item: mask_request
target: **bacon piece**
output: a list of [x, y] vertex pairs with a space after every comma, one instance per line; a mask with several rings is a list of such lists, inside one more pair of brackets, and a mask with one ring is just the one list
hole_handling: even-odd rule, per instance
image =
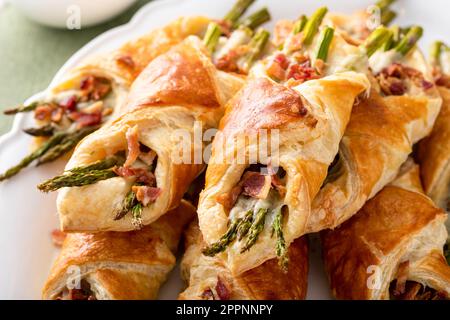
[[230, 290], [220, 276], [218, 276], [218, 278], [215, 289], [220, 300], [229, 300], [231, 296], [231, 294]]
[[77, 101], [78, 99], [76, 95], [73, 95], [68, 98], [64, 100], [60, 103], [60, 106], [69, 112], [72, 112], [76, 111], [77, 107]]
[[69, 118], [70, 118], [76, 122], [79, 129], [84, 127], [91, 126], [99, 125], [102, 121], [102, 114], [101, 112], [89, 113], [79, 112], [78, 111], [70, 113]]
[[67, 235], [62, 231], [58, 229], [54, 229], [51, 233], [51, 236], [53, 244], [57, 247], [62, 247], [64, 241]]
[[160, 188], [145, 186], [134, 186], [133, 185], [132, 190], [136, 195], [137, 200], [140, 202], [145, 206], [146, 206], [150, 203], [154, 203], [161, 193], [161, 189]]
[[126, 160], [124, 164], [124, 167], [128, 167], [132, 165], [137, 159], [140, 153], [140, 145], [138, 139], [139, 139], [139, 135], [138, 126], [136, 125], [126, 131], [126, 136], [128, 152]]
[[35, 109], [34, 114], [35, 119], [43, 121], [44, 120], [49, 120], [51, 117], [53, 109], [52, 105], [48, 104], [42, 104], [44, 105], [40, 105]]
[[226, 211], [228, 211], [232, 209], [242, 191], [242, 185], [238, 184], [229, 191], [229, 192], [221, 194], [222, 195], [217, 196], [216, 201], [222, 205]]
[[156, 179], [153, 173], [143, 168], [135, 168], [127, 167], [121, 166], [123, 167], [114, 168], [113, 171], [119, 176], [127, 178], [128, 177], [134, 177], [136, 178], [136, 182], [142, 183], [148, 186], [155, 186], [156, 182]]
[[271, 176], [261, 174], [257, 172], [248, 171], [243, 175], [242, 180], [243, 194], [254, 198], [263, 199], [267, 198], [269, 192], [271, 187]]
[[85, 78], [81, 81], [80, 88], [83, 91], [82, 96], [82, 101], [94, 100], [96, 101], [101, 99], [107, 95], [111, 91], [112, 87], [110, 81], [105, 78], [97, 77], [90, 75]]
[[287, 79], [291, 79], [290, 78], [304, 82], [310, 80], [319, 78], [319, 76], [314, 68], [312, 68], [309, 60], [299, 64], [291, 64], [287, 72]]
[[130, 69], [134, 69], [135, 67], [135, 63], [133, 59], [130, 55], [123, 55], [119, 57], [116, 60], [119, 65], [126, 67]]
[[208, 289], [205, 289], [201, 295], [201, 298], [204, 300], [215, 300], [215, 297], [213, 292], [210, 288], [206, 288]]

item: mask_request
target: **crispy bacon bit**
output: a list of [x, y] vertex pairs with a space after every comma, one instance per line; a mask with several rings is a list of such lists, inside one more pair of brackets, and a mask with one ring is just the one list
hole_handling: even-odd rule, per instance
[[320, 77], [319, 76], [314, 68], [312, 68], [309, 60], [299, 64], [291, 64], [287, 72], [287, 79], [293, 78], [292, 79], [304, 82], [312, 79], [316, 79]]
[[124, 167], [128, 167], [132, 165], [137, 159], [140, 153], [139, 135], [138, 126], [136, 125], [127, 130], [126, 135], [127, 144], [128, 152], [126, 160], [124, 164]]
[[136, 195], [137, 200], [140, 202], [145, 206], [146, 206], [150, 203], [154, 203], [161, 193], [161, 189], [160, 188], [145, 186], [134, 186], [133, 185], [132, 190]]
[[286, 70], [289, 66], [290, 63], [288, 59], [285, 54], [279, 53], [274, 58], [274, 62], [276, 62], [282, 69]]
[[76, 111], [77, 107], [77, 96], [73, 95], [71, 96], [60, 103], [60, 106], [64, 108], [65, 110], [69, 112], [73, 112]]
[[58, 229], [54, 229], [51, 233], [51, 236], [53, 244], [57, 247], [62, 247], [64, 241], [66, 237], [66, 233], [65, 233]]
[[248, 171], [243, 175], [242, 182], [243, 190], [243, 194], [254, 198], [263, 199], [267, 198], [269, 192], [271, 187], [271, 176], [261, 174], [257, 172]]
[[402, 65], [398, 63], [393, 63], [382, 70], [376, 77], [380, 85], [382, 92], [386, 95], [401, 95], [405, 94], [408, 88], [408, 81], [409, 81], [416, 86], [425, 90], [429, 90], [433, 87], [432, 83], [426, 80], [421, 72], [413, 68]]
[[51, 117], [53, 109], [54, 109], [52, 105], [48, 104], [44, 104], [39, 106], [35, 109], [34, 115], [35, 119], [43, 121], [44, 120], [49, 120]]
[[224, 281], [222, 280], [220, 276], [219, 275], [216, 285], [215, 290], [220, 300], [229, 300], [231, 296], [231, 293], [229, 289], [226, 285]]
[[134, 177], [136, 178], [136, 182], [144, 184], [148, 186], [155, 186], [156, 182], [156, 179], [153, 173], [143, 168], [120, 167], [119, 167], [113, 169], [115, 173], [119, 176], [127, 178], [128, 177]]
[[82, 100], [85, 101], [92, 100], [96, 101], [101, 99], [107, 95], [112, 89], [111, 84], [109, 80], [105, 78], [97, 77], [90, 75], [81, 81], [80, 88], [83, 91], [82, 96]]
[[69, 117], [77, 123], [77, 127], [80, 128], [91, 126], [99, 125], [102, 121], [102, 114], [101, 112], [91, 113], [77, 112], [73, 112], [69, 114]]
[[286, 71], [289, 66], [290, 62], [286, 56], [285, 54], [279, 53], [274, 58], [269, 61], [266, 70], [268, 75], [276, 79], [281, 80], [285, 80], [286, 76]]
[[394, 295], [400, 295], [404, 293], [405, 291], [405, 287], [407, 279], [409, 272], [409, 261], [405, 261], [400, 264], [398, 268], [397, 275], [396, 286], [394, 290]]
[[129, 55], [123, 55], [119, 57], [116, 60], [119, 65], [132, 69], [136, 68], [135, 67], [135, 64], [133, 58]]
[[222, 205], [226, 211], [228, 211], [232, 209], [242, 191], [242, 187], [241, 184], [239, 184], [231, 189], [229, 192], [221, 194], [217, 196], [216, 201]]
[[227, 54], [221, 57], [215, 62], [215, 66], [220, 70], [228, 72], [234, 72], [238, 73], [240, 71], [236, 61], [239, 56], [238, 53], [234, 50], [230, 50]]
[[213, 292], [210, 288], [206, 288], [208, 289], [205, 289], [201, 295], [201, 298], [204, 300], [215, 300], [215, 297]]

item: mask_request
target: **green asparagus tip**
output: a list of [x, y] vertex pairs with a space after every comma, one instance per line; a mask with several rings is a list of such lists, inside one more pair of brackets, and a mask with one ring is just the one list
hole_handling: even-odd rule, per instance
[[320, 24], [321, 24], [324, 17], [328, 11], [327, 7], [322, 7], [317, 10], [308, 20], [304, 28], [304, 34], [305, 34], [303, 42], [306, 46], [312, 43], [314, 37], [318, 31]]
[[397, 13], [391, 10], [387, 10], [381, 13], [380, 22], [381, 24], [386, 26], [390, 24], [390, 22], [396, 18], [397, 17]]
[[35, 110], [39, 104], [38, 102], [35, 102], [27, 106], [19, 106], [14, 108], [8, 109], [3, 112], [6, 115], [14, 115], [18, 113], [30, 112]]
[[142, 217], [143, 205], [139, 202], [133, 206], [131, 210], [132, 216], [132, 223], [135, 229], [140, 230], [138, 229], [142, 229], [143, 225], [142, 221]]
[[394, 0], [379, 0], [375, 5], [382, 11], [387, 9], [396, 1]]
[[270, 37], [270, 33], [264, 29], [260, 29], [252, 38], [249, 44], [249, 50], [243, 58], [243, 63], [241, 68], [244, 73], [247, 73], [250, 69], [251, 65], [254, 63], [257, 58], [264, 50]]
[[430, 50], [430, 57], [431, 63], [435, 66], [439, 66], [440, 64], [440, 58], [444, 44], [442, 41], [436, 41], [432, 43]]
[[293, 29], [293, 33], [296, 34], [300, 33], [304, 28], [308, 20], [306, 16], [307, 15], [302, 15], [296, 22]]
[[238, 0], [228, 13], [225, 15], [224, 20], [227, 21], [233, 26], [253, 3], [256, 0]]
[[418, 41], [422, 36], [423, 32], [423, 28], [419, 26], [414, 26], [412, 27], [411, 27], [407, 34], [403, 37], [394, 49], [403, 55], [405, 55], [415, 46]]
[[225, 250], [229, 244], [233, 242], [236, 238], [237, 234], [237, 229], [241, 223], [242, 219], [237, 219], [235, 222], [231, 223], [231, 224], [226, 233], [216, 242], [207, 247], [202, 250], [202, 253], [207, 256], [214, 256], [219, 253], [225, 251]]
[[218, 24], [214, 22], [211, 22], [208, 26], [205, 36], [203, 41], [205, 46], [209, 52], [213, 53], [216, 47], [222, 32]]
[[277, 238], [276, 241], [276, 254], [278, 258], [280, 267], [287, 272], [288, 262], [287, 248], [282, 229], [283, 215], [282, 208], [279, 208], [275, 214], [275, 218], [272, 225], [272, 236], [275, 234]]
[[317, 59], [320, 59], [326, 62], [329, 50], [334, 34], [334, 29], [330, 27], [326, 27], [322, 33], [322, 39], [320, 42], [319, 49], [317, 55]]
[[263, 24], [271, 20], [271, 16], [270, 13], [267, 8], [263, 8], [258, 11], [254, 13], [246, 18], [241, 22], [238, 23], [239, 26], [247, 27], [251, 29], [252, 30], [254, 30]]
[[392, 31], [391, 31], [387, 28], [383, 26], [380, 26], [372, 32], [366, 40], [363, 46], [365, 48], [367, 56], [369, 57], [374, 53], [387, 42], [391, 39], [392, 35]]
[[268, 210], [263, 208], [260, 208], [257, 213], [250, 228], [249, 229], [247, 236], [247, 240], [244, 245], [241, 249], [241, 253], [250, 250], [250, 249], [256, 242], [261, 232], [263, 231], [265, 223], [265, 219], [268, 212]]

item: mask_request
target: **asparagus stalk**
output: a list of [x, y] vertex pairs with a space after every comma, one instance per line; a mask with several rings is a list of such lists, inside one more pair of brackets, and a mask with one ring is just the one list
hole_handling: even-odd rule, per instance
[[67, 171], [63, 174], [50, 179], [38, 185], [38, 189], [44, 192], [56, 191], [57, 190], [64, 187], [78, 187], [92, 184], [102, 180], [110, 179], [117, 176], [115, 172], [111, 169], [115, 166], [120, 164], [123, 160], [122, 158], [115, 156], [96, 162], [87, 166], [77, 167]]
[[225, 15], [224, 20], [230, 23], [233, 28], [234, 26], [239, 19], [253, 3], [256, 0], [238, 0], [229, 12]]
[[241, 254], [242, 253], [249, 250], [256, 242], [261, 232], [263, 231], [265, 223], [265, 219], [268, 212], [268, 209], [260, 208], [257, 213], [255, 218], [248, 232], [247, 239], [246, 243], [245, 244], [241, 250]]
[[368, 57], [369, 57], [388, 41], [389, 41], [392, 35], [392, 32], [387, 28], [383, 26], [380, 26], [371, 33], [363, 45], [363, 47], [365, 50]]
[[20, 106], [10, 109], [5, 110], [4, 113], [6, 115], [13, 115], [18, 113], [29, 112], [34, 111], [39, 105], [38, 101], [33, 103], [27, 106]]
[[376, 6], [382, 11], [389, 9], [390, 5], [391, 5], [396, 1], [394, 0], [381, 0], [376, 3]]
[[7, 179], [17, 174], [23, 169], [33, 162], [35, 160], [39, 158], [43, 155], [49, 150], [53, 147], [59, 144], [67, 135], [67, 133], [61, 132], [56, 134], [48, 140], [36, 150], [24, 158], [15, 166], [7, 170], [4, 174], [0, 175], [0, 182]]
[[136, 194], [132, 191], [130, 191], [125, 197], [123, 201], [122, 202], [121, 208], [117, 211], [116, 212], [114, 220], [119, 220], [123, 218], [127, 213], [131, 211], [131, 209], [135, 206], [137, 201], [136, 196]]
[[276, 254], [279, 260], [280, 267], [284, 270], [287, 270], [288, 262], [287, 248], [282, 229], [282, 223], [283, 217], [282, 208], [280, 207], [277, 211], [272, 226], [272, 236], [275, 234], [277, 238], [276, 247]]
[[436, 66], [440, 66], [440, 57], [442, 52], [442, 48], [445, 46], [443, 42], [441, 41], [434, 41], [430, 49], [430, 61], [432, 65]]
[[417, 42], [421, 37], [423, 33], [423, 29], [419, 26], [412, 26], [410, 30], [408, 32], [400, 41], [394, 48], [395, 50], [403, 55], [405, 55], [414, 47]]
[[219, 253], [224, 251], [229, 244], [233, 242], [236, 238], [237, 234], [237, 230], [242, 221], [242, 219], [236, 219], [236, 221], [232, 222], [227, 231], [218, 241], [207, 247], [203, 249], [202, 253], [207, 256], [214, 256]]
[[55, 127], [50, 124], [37, 128], [29, 128], [22, 130], [27, 134], [37, 137], [48, 137], [52, 136], [55, 130]]
[[307, 15], [302, 15], [296, 22], [294, 25], [293, 32], [295, 34], [297, 34], [304, 30], [304, 28], [308, 20], [306, 16]]
[[208, 50], [210, 53], [214, 52], [222, 32], [218, 24], [214, 22], [213, 22], [209, 24], [203, 41], [205, 46]]
[[270, 13], [267, 8], [262, 8], [256, 12], [246, 18], [240, 22], [238, 23], [239, 27], [246, 27], [252, 29], [250, 30], [254, 30], [261, 25], [267, 22], [271, 19]]
[[62, 156], [71, 150], [85, 137], [89, 134], [98, 129], [98, 126], [89, 126], [68, 134], [60, 143], [56, 145], [51, 148], [43, 155], [38, 159], [38, 166], [55, 160]]
[[397, 15], [396, 12], [395, 12], [391, 10], [386, 10], [381, 12], [380, 21], [381, 24], [384, 25], [389, 25], [390, 22], [395, 19]]
[[244, 217], [239, 225], [237, 229], [237, 236], [238, 240], [241, 240], [247, 235], [250, 228], [252, 224], [253, 218], [253, 212], [254, 211], [251, 210], [247, 211]]
[[239, 64], [241, 65], [241, 69], [247, 73], [251, 66], [259, 55], [263, 52], [269, 39], [270, 34], [267, 30], [261, 29], [253, 36], [249, 44], [249, 51], [240, 59]]
[[316, 34], [323, 19], [328, 10], [326, 7], [322, 7], [317, 10], [308, 20], [305, 26], [304, 27], [304, 38], [303, 42], [306, 46], [312, 43], [313, 39]]
[[330, 45], [332, 41], [334, 34], [334, 29], [330, 27], [326, 27], [322, 33], [322, 39], [320, 43], [317, 55], [317, 59], [321, 59], [325, 62], [327, 59], [328, 54]]
[[143, 205], [139, 202], [133, 206], [131, 210], [132, 216], [132, 223], [136, 230], [137, 229], [141, 229], [143, 225], [142, 222], [142, 217]]
[[391, 27], [390, 26], [391, 34], [388, 41], [387, 40], [383, 46], [384, 51], [387, 51], [393, 48], [398, 42], [400, 38], [401, 30], [399, 26], [397, 25], [395, 25]]

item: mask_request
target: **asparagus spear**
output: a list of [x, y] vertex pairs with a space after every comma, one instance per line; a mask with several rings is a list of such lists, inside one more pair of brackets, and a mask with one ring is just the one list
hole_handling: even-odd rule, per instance
[[380, 26], [372, 32], [366, 40], [364, 44], [363, 43], [363, 48], [364, 48], [368, 57], [369, 57], [374, 53], [383, 45], [388, 41], [389, 41], [392, 35], [392, 32], [387, 28], [383, 26]]
[[136, 194], [132, 191], [130, 191], [125, 197], [122, 203], [121, 207], [116, 213], [114, 220], [119, 220], [123, 218], [136, 204], [137, 200], [136, 199]]
[[395, 12], [391, 10], [386, 10], [381, 12], [380, 21], [381, 24], [384, 25], [389, 25], [390, 22], [395, 19], [397, 15], [396, 12]]
[[218, 241], [207, 247], [203, 249], [202, 253], [207, 256], [214, 256], [219, 253], [224, 251], [229, 244], [233, 242], [236, 238], [237, 234], [237, 230], [242, 220], [243, 219], [236, 219], [236, 221], [232, 222], [227, 231]]
[[211, 22], [208, 26], [203, 42], [204, 42], [205, 46], [211, 53], [214, 52], [222, 32], [218, 24], [214, 22]]
[[304, 38], [303, 42], [306, 46], [312, 43], [313, 39], [316, 34], [323, 19], [328, 10], [326, 7], [322, 7], [317, 10], [308, 20], [305, 26], [304, 27]]
[[269, 39], [270, 34], [267, 30], [261, 29], [253, 36], [249, 44], [249, 51], [240, 59], [239, 64], [244, 72], [248, 72], [248, 71], [255, 60], [261, 53], [264, 49]]
[[394, 0], [379, 0], [375, 5], [382, 11], [389, 9], [390, 5], [394, 3], [396, 1]]
[[33, 103], [27, 106], [21, 106], [10, 109], [5, 110], [4, 113], [6, 115], [13, 115], [18, 113], [29, 112], [34, 111], [39, 105], [39, 103], [37, 102], [33, 102]]
[[22, 169], [26, 167], [35, 160], [39, 158], [43, 155], [49, 150], [53, 147], [59, 144], [68, 134], [64, 132], [59, 132], [52, 137], [37, 149], [33, 152], [24, 158], [15, 166], [7, 170], [4, 174], [0, 175], [0, 181], [6, 180], [19, 173]]
[[320, 60], [326, 61], [327, 59], [329, 48], [333, 38], [334, 34], [334, 29], [330, 27], [326, 27], [323, 32], [322, 35], [322, 39], [320, 42], [319, 49], [317, 55], [317, 59], [322, 59]]
[[229, 12], [225, 15], [224, 20], [230, 23], [233, 28], [234, 26], [239, 19], [253, 3], [256, 0], [238, 0]]
[[293, 32], [295, 34], [297, 34], [304, 30], [304, 28], [308, 20], [306, 16], [307, 15], [302, 15], [296, 22], [294, 25]]
[[141, 229], [143, 225], [142, 224], [142, 217], [141, 219], [143, 209], [143, 205], [139, 202], [133, 206], [131, 210], [132, 216], [132, 223], [136, 230], [137, 229]]
[[276, 247], [276, 253], [279, 260], [280, 267], [284, 270], [287, 270], [288, 262], [287, 248], [286, 245], [282, 229], [282, 223], [283, 217], [282, 208], [280, 207], [277, 211], [272, 226], [272, 236], [275, 234], [277, 238]]
[[123, 161], [122, 157], [113, 156], [96, 162], [90, 165], [79, 167], [77, 167], [67, 171], [63, 174], [50, 179], [38, 185], [38, 189], [44, 192], [56, 191], [57, 190], [64, 187], [71, 187], [88, 185], [99, 181], [108, 179], [117, 176], [115, 172], [111, 169], [116, 165], [120, 165]]
[[400, 38], [401, 30], [399, 26], [397, 25], [393, 25], [395, 26], [390, 27], [391, 34], [389, 38], [389, 40], [387, 40], [383, 46], [383, 50], [386, 51], [387, 51], [393, 48], [398, 42]]
[[22, 130], [26, 133], [32, 136], [39, 137], [48, 137], [52, 136], [55, 130], [55, 127], [50, 124], [37, 128], [29, 128]]
[[400, 41], [394, 48], [395, 50], [403, 55], [405, 55], [414, 47], [417, 42], [421, 37], [423, 33], [423, 29], [419, 26], [412, 26], [410, 30], [408, 32]]
[[430, 61], [432, 65], [436, 66], [440, 66], [440, 58], [442, 51], [442, 50], [445, 45], [442, 41], [435, 41], [432, 45], [430, 49]]
[[98, 129], [98, 126], [89, 126], [68, 134], [60, 143], [56, 145], [51, 148], [43, 155], [38, 159], [38, 166], [55, 160], [62, 156], [71, 150], [85, 137], [89, 134]]
[[254, 211], [250, 210], [248, 211], [247, 211], [244, 217], [239, 225], [237, 229], [237, 236], [238, 240], [242, 240], [247, 234], [252, 224], [253, 218], [253, 212]]
[[255, 218], [248, 232], [247, 236], [247, 240], [245, 244], [241, 250], [241, 254], [242, 253], [249, 250], [256, 242], [258, 238], [260, 233], [263, 231], [265, 223], [265, 219], [268, 212], [268, 209], [260, 208], [257, 213]]
[[252, 29], [250, 30], [254, 30], [258, 27], [266, 22], [270, 21], [271, 18], [270, 13], [267, 8], [263, 8], [249, 16], [245, 19], [238, 23], [239, 27], [246, 27]]

